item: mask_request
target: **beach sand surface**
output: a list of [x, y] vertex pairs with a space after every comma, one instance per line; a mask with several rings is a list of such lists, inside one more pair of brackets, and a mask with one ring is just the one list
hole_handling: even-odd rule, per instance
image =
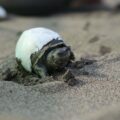
[[[120, 27], [120, 14], [112, 12], [100, 11], [99, 12], [87, 13], [70, 13], [55, 15], [47, 17], [27, 17], [11, 15], [11, 19], [4, 21], [0, 21], [0, 68], [5, 59], [9, 56], [14, 56], [15, 48], [16, 43], [20, 35], [24, 30], [35, 27], [46, 27], [54, 30], [60, 33], [63, 37], [66, 43], [70, 45], [75, 54], [77, 60], [79, 60], [81, 57], [94, 58], [98, 61], [90, 65], [86, 66], [83, 68], [78, 70], [75, 75], [79, 82], [76, 86], [73, 87], [69, 86], [62, 81], [55, 81], [42, 84], [38, 84], [33, 86], [25, 86], [21, 84], [16, 83], [12, 81], [4, 81], [0, 78], [0, 111], [1, 119], [8, 120], [14, 119], [19, 120], [20, 119], [26, 120], [30, 119], [39, 120], [37, 119], [46, 120], [77, 120], [81, 119], [86, 120], [100, 120], [109, 119], [112, 115], [116, 120], [120, 119], [119, 111], [120, 111], [120, 61], [120, 33], [119, 35]], [[89, 73], [87, 75], [81, 74], [83, 72]], [[24, 116], [22, 118], [18, 116]], [[9, 116], [9, 119], [6, 117]]]

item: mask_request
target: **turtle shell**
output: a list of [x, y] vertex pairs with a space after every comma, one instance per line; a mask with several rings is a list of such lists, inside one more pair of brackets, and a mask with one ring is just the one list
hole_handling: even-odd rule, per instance
[[[16, 47], [16, 51], [15, 55], [18, 60], [21, 61], [21, 65], [25, 68], [24, 69], [30, 72], [32, 72], [32, 68], [31, 55], [38, 52], [38, 51], [40, 52], [44, 46], [48, 44], [49, 43], [54, 40], [61, 41], [62, 41], [62, 39], [59, 34], [51, 30], [44, 28], [35, 28], [28, 30], [24, 32], [23, 33], [17, 43]], [[43, 53], [42, 51], [41, 53]]]
[[31, 55], [31, 61], [33, 69], [35, 68], [33, 67], [37, 64], [42, 64], [46, 65], [47, 60], [46, 62], [46, 60], [48, 53], [54, 49], [62, 47], [67, 47], [65, 43], [61, 40], [54, 39], [51, 41], [43, 47], [40, 51], [36, 52]]

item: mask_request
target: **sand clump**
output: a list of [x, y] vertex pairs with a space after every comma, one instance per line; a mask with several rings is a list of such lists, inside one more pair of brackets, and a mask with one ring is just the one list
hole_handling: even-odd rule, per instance
[[40, 84], [44, 84], [42, 83], [48, 82], [59, 81], [59, 80], [64, 82], [71, 86], [72, 86], [76, 85], [78, 81], [77, 80], [75, 76], [73, 73], [74, 70], [74, 74], [79, 68], [80, 69], [87, 65], [94, 64], [92, 63], [96, 62], [95, 60], [83, 59], [82, 57], [80, 61], [76, 61], [70, 64], [66, 70], [59, 72], [52, 73], [54, 74], [52, 75], [47, 77], [43, 79], [44, 78], [39, 78], [38, 76], [33, 73], [30, 73], [26, 71], [20, 67], [18, 65], [15, 58], [9, 58], [8, 56], [7, 60], [4, 61], [0, 66], [0, 77], [2, 80], [9, 81], [13, 81], [17, 83], [22, 84], [26, 86]]

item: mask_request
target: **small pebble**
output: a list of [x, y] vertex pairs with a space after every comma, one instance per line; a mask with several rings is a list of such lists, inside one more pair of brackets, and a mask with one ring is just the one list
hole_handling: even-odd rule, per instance
[[7, 13], [5, 9], [1, 6], [0, 7], [0, 19], [2, 20], [7, 18]]

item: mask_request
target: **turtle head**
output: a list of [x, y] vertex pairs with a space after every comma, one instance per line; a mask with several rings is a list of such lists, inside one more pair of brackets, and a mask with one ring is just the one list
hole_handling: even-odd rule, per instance
[[49, 52], [47, 56], [47, 63], [48, 67], [55, 69], [57, 69], [64, 68], [69, 62], [71, 58], [70, 59], [71, 55], [71, 51], [69, 47], [65, 46], [65, 47], [56, 48]]

